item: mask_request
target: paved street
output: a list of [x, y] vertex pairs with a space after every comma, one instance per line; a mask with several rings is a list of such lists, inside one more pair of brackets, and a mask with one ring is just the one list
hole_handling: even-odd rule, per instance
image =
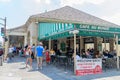
[[93, 75], [79, 76], [75, 76], [72, 71], [68, 70], [64, 71], [66, 70], [61, 66], [57, 67], [53, 65], [45, 65], [44, 63], [43, 69], [38, 71], [36, 69], [36, 61], [33, 62], [33, 71], [29, 71], [26, 69], [24, 69], [25, 64], [24, 61], [25, 63], [25, 58], [21, 57], [14, 57], [12, 61], [8, 63], [4, 63], [4, 65], [2, 66], [0, 66], [0, 80], [114, 80], [114, 79], [118, 80], [120, 77], [120, 71], [114, 70], [107, 70], [105, 73], [104, 70], [102, 74]]
[[44, 80], [51, 80], [51, 79], [38, 71], [33, 71], [31, 72], [30, 73], [28, 69], [24, 69], [25, 65], [24, 61], [26, 60], [23, 58], [17, 58], [19, 57], [15, 58], [10, 62], [8, 63], [3, 63], [5, 64], [1, 67], [0, 65], [0, 80], [41, 80], [39, 79]]

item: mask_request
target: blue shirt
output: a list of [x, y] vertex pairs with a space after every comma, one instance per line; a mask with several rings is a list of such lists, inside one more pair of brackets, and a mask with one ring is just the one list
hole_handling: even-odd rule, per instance
[[43, 52], [44, 50], [43, 46], [37, 46], [36, 49], [37, 54], [35, 55], [38, 57], [42, 57], [43, 56]]
[[16, 51], [16, 47], [15, 48], [14, 46], [13, 51]]

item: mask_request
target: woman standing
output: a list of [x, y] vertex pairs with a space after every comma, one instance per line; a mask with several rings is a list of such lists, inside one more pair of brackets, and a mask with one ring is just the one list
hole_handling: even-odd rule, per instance
[[26, 68], [28, 68], [27, 64], [28, 66], [28, 61], [30, 64], [30, 69], [32, 69], [32, 56], [31, 58], [32, 51], [30, 45], [27, 49], [26, 54], [27, 59], [26, 62]]

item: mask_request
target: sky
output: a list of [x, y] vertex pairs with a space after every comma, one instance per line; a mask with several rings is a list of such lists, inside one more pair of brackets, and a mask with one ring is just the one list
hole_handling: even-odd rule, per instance
[[[0, 18], [8, 17], [7, 18], [7, 29], [12, 28], [18, 27], [19, 26], [25, 24], [25, 23], [31, 15], [33, 15], [43, 13], [43, 12], [52, 10], [66, 6], [70, 6], [74, 8], [78, 9], [87, 13], [103, 19], [119, 25], [120, 25], [120, 0], [0, 0]], [[3, 23], [2, 19], [1, 21], [0, 19], [0, 23]], [[3, 26], [1, 25], [0, 25], [1, 28]]]

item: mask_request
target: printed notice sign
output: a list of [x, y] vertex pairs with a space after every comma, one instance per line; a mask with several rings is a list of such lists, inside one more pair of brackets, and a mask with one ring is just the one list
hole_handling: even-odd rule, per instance
[[102, 59], [77, 59], [76, 64], [76, 73], [77, 77], [79, 74], [80, 76], [90, 74], [97, 74], [102, 73]]

